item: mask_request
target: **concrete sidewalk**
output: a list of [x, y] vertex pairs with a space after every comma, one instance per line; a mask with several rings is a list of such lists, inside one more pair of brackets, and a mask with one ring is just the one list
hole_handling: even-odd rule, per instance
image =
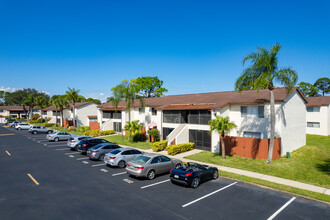
[[[190, 151], [179, 154], [172, 156], [167, 154], [167, 151], [161, 151], [156, 153], [160, 154], [165, 155], [169, 157], [179, 159], [183, 161], [184, 162], [192, 162], [201, 163], [210, 166], [217, 167], [221, 175], [221, 171], [224, 171], [232, 173], [246, 176], [271, 182], [301, 189], [319, 193], [330, 195], [330, 189], [309, 184], [303, 183], [297, 181], [281, 178], [268, 175], [250, 171], [244, 170], [228, 167], [197, 161], [186, 159], [184, 157], [192, 155], [198, 153], [202, 152], [204, 150], [202, 150], [195, 149]], [[153, 153], [154, 153], [151, 148], [147, 150], [143, 150], [144, 152]], [[126, 146], [120, 145], [123, 147], [128, 147], [130, 146]]]

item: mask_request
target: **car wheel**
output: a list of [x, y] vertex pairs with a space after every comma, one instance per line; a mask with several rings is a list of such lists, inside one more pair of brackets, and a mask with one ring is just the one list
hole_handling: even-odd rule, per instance
[[150, 170], [147, 174], [147, 179], [151, 180], [155, 178], [155, 171], [154, 170]]
[[106, 155], [102, 154], [101, 154], [98, 159], [102, 161], [104, 160], [104, 156]]
[[57, 142], [59, 141], [59, 138], [55, 137], [57, 138], [54, 138], [54, 141]]
[[192, 189], [193, 188], [197, 188], [199, 186], [200, 180], [197, 176], [196, 178], [194, 178], [191, 184]]
[[214, 171], [212, 177], [214, 178], [212, 179], [217, 179], [218, 177], [218, 171]]
[[175, 169], [177, 169], [181, 167], [181, 164], [179, 162], [177, 165], [176, 163]]
[[120, 162], [119, 160], [118, 167], [120, 168], [124, 168], [126, 164], [125, 161], [121, 160]]
[[33, 134], [37, 134], [37, 131], [33, 131]]
[[20, 126], [18, 129], [19, 130], [21, 130]]

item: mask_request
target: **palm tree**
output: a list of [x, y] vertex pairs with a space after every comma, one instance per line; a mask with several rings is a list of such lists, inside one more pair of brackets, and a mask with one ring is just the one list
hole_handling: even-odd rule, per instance
[[37, 96], [34, 101], [35, 102], [35, 106], [40, 108], [41, 116], [41, 123], [42, 121], [42, 108], [46, 107], [47, 103], [47, 99], [43, 96]]
[[287, 88], [288, 94], [297, 82], [298, 77], [296, 72], [290, 68], [278, 68], [278, 59], [277, 55], [281, 47], [281, 44], [275, 44], [269, 51], [261, 47], [258, 48], [256, 53], [252, 53], [243, 59], [243, 66], [246, 61], [251, 61], [251, 65], [242, 72], [241, 76], [237, 80], [235, 84], [235, 90], [240, 91], [245, 90], [246, 84], [251, 85], [252, 84], [254, 88], [258, 90], [264, 88], [265, 84], [263, 84], [267, 81], [270, 94], [270, 138], [268, 156], [267, 163], [270, 163], [272, 159], [274, 141], [275, 129], [275, 116], [274, 85], [275, 81], [283, 85]]
[[58, 97], [57, 102], [60, 110], [61, 118], [61, 126], [64, 127], [64, 117], [63, 112], [64, 108], [69, 107], [69, 102], [66, 96], [67, 95], [62, 95]]
[[68, 89], [70, 90], [66, 91], [66, 96], [68, 100], [72, 103], [73, 107], [73, 120], [74, 130], [76, 126], [75, 117], [75, 104], [78, 100], [79, 99], [79, 95], [80, 89], [76, 90], [73, 88], [72, 90], [69, 86]]
[[130, 111], [134, 100], [139, 100], [141, 104], [142, 108], [144, 108], [145, 104], [144, 97], [143, 97], [138, 94], [138, 90], [134, 83], [132, 82], [128, 82], [127, 80], [123, 80], [120, 84], [115, 87], [114, 86], [111, 90], [113, 91], [113, 98], [112, 98], [115, 109], [117, 111], [119, 101], [121, 100], [125, 100], [126, 104], [126, 110], [128, 110], [129, 114], [129, 122], [131, 122], [131, 116]]
[[225, 134], [226, 134], [232, 129], [238, 127], [232, 121], [231, 123], [229, 117], [216, 116], [216, 118], [209, 121], [210, 129], [210, 133], [215, 130], [216, 131], [221, 135], [222, 156], [223, 159], [225, 159], [225, 144], [224, 140]]
[[56, 114], [55, 121], [55, 125], [57, 128], [57, 120], [58, 112], [59, 104], [58, 102], [59, 96], [55, 95], [57, 96], [53, 96], [50, 100], [50, 104], [54, 107], [55, 107]]
[[126, 122], [126, 124], [124, 128], [125, 131], [129, 131], [129, 138], [134, 141], [140, 140], [142, 134], [142, 130], [143, 126], [144, 125], [140, 124], [138, 120], [137, 120], [130, 122]]

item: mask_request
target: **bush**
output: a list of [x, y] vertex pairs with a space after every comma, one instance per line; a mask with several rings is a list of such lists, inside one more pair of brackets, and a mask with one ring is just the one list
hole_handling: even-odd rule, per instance
[[84, 132], [89, 130], [89, 126], [84, 126], [76, 128], [78, 129], [78, 131]]
[[113, 130], [107, 130], [103, 131], [97, 130], [88, 130], [84, 132], [84, 135], [94, 137], [99, 136], [103, 136], [113, 134], [116, 132]]
[[168, 144], [167, 140], [162, 140], [164, 141], [154, 142], [152, 145], [152, 150], [155, 152], [163, 151], [167, 146], [167, 142]]
[[153, 130], [149, 130], [147, 131], [148, 135], [153, 137], [154, 139], [154, 141], [158, 141], [159, 139], [160, 134], [159, 130], [155, 129], [151, 129]]
[[[41, 125], [45, 127], [52, 127], [56, 125], [56, 124], [54, 123], [42, 123]], [[60, 125], [58, 124], [57, 124], [58, 127]]]
[[42, 118], [39, 118], [37, 121], [37, 123], [46, 123], [46, 119]]
[[28, 124], [35, 124], [39, 122], [36, 120], [30, 120], [29, 119]]
[[75, 130], [74, 126], [69, 126], [68, 129], [68, 131], [74, 131]]
[[105, 131], [101, 131], [101, 136], [109, 135], [114, 134], [115, 134], [115, 131], [113, 130], [103, 130]]
[[167, 147], [168, 154], [170, 155], [174, 155], [180, 153], [181, 153], [195, 149], [194, 148], [194, 143], [183, 143], [185, 144], [172, 145]]

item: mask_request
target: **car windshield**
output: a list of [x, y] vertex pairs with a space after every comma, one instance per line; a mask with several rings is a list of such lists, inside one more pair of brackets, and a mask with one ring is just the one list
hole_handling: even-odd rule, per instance
[[109, 153], [113, 154], [117, 154], [121, 152], [120, 150], [114, 150]]
[[137, 157], [135, 160], [134, 158], [134, 162], [142, 163], [146, 163], [149, 159], [150, 161], [150, 157], [144, 156], [141, 156]]
[[69, 138], [68, 141], [70, 141], [74, 140], [74, 138]]

